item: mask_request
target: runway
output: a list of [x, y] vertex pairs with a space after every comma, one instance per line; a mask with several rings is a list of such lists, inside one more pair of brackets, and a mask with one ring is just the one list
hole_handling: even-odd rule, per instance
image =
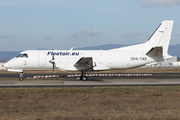
[[29, 79], [25, 79], [24, 81], [15, 80], [12, 78], [11, 78], [7, 80], [0, 80], [0, 86], [1, 88], [16, 87], [102, 87], [113, 86], [117, 87], [128, 86], [179, 86], [180, 84], [180, 78], [179, 74], [166, 74], [166, 75], [159, 76], [161, 75], [143, 76], [99, 76], [89, 77], [87, 81], [82, 81], [78, 79], [76, 78], [78, 77], [62, 78], [54, 78], [42, 79], [38, 78], [34, 79], [33, 78]]
[[[129, 77], [131, 77], [131, 79], [136, 78], [140, 79], [145, 77], [146, 78], [154, 78], [152, 79], [156, 78], [161, 79], [167, 78], [171, 79], [176, 78], [180, 78], [180, 73], [121, 73], [123, 74], [117, 73], [90, 73], [92, 74], [88, 74], [89, 78], [94, 77], [91, 75], [95, 74], [94, 75], [98, 74], [99, 77], [104, 77], [104, 79], [109, 78], [109, 77], [112, 78], [118, 78], [120, 77], [125, 79]], [[25, 78], [31, 77], [33, 78], [35, 76], [49, 76], [54, 75], [65, 76], [69, 76], [73, 75], [73, 77], [76, 77], [81, 74], [75, 73], [69, 73], [71, 74], [63, 73], [58, 73], [52, 74], [54, 73], [40, 73], [42, 74], [38, 73], [39, 74], [35, 73], [27, 73], [25, 74], [24, 75]], [[19, 76], [19, 74], [15, 73], [17, 74], [0, 74], [0, 78], [5, 77], [11, 77], [18, 78]], [[120, 74], [120, 76], [117, 75]], [[110, 75], [112, 76], [107, 76]]]

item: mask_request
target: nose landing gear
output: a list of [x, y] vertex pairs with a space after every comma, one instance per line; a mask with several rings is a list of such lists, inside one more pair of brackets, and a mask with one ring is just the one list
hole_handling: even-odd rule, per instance
[[22, 81], [24, 80], [23, 74], [24, 75], [22, 71], [19, 76], [19, 80]]

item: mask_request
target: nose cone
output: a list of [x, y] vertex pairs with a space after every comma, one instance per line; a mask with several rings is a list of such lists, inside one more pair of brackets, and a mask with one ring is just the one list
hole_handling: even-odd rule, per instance
[[2, 67], [7, 68], [9, 67], [9, 63], [8, 62], [4, 64], [3, 63]]

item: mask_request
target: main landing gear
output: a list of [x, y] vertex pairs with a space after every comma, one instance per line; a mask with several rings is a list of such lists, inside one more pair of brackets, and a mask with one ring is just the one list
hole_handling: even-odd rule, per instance
[[19, 80], [22, 81], [23, 81], [24, 77], [22, 76], [24, 75], [22, 71], [19, 76]]
[[85, 76], [85, 71], [81, 71], [81, 73], [80, 80], [87, 81], [87, 76]]

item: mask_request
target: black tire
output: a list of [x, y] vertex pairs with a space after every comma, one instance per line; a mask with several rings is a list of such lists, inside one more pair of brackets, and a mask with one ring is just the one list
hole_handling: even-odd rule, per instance
[[25, 79], [23, 77], [19, 77], [19, 80], [22, 81]]
[[83, 81], [87, 81], [87, 77], [85, 76], [83, 76], [81, 77]]
[[81, 78], [83, 78], [82, 74], [80, 77], [80, 80], [84, 80]]

